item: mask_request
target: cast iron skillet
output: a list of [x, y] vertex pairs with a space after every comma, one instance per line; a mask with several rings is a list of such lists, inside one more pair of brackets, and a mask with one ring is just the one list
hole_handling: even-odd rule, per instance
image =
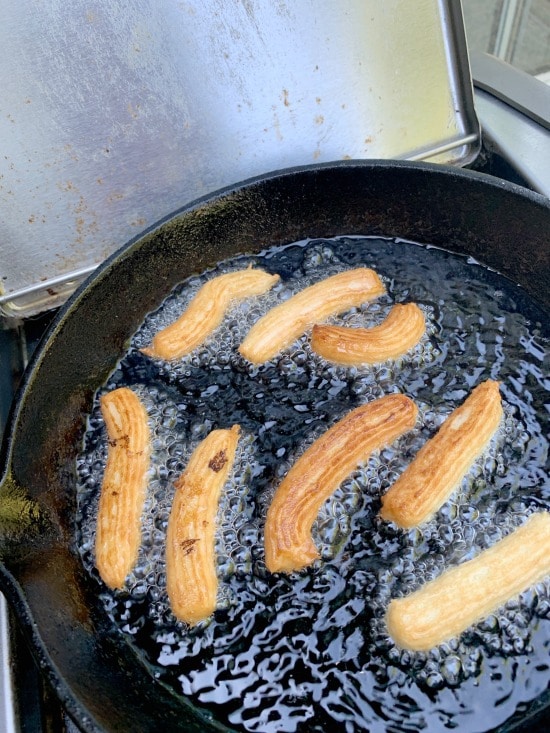
[[[232, 255], [312, 237], [353, 234], [394, 236], [429, 243], [470, 255], [518, 283], [545, 308], [550, 308], [550, 250], [547, 239], [550, 229], [550, 201], [517, 186], [476, 173], [425, 164], [375, 161], [314, 166], [277, 172], [222, 191], [188, 205], [115, 253], [77, 292], [56, 319], [27, 372], [13, 408], [2, 458], [5, 467], [0, 492], [0, 586], [13, 606], [40, 665], [71, 716], [84, 731], [185, 731], [224, 730], [153, 678], [110, 623], [97, 596], [97, 585], [85, 574], [74, 547], [75, 459], [94, 391], [103, 383], [146, 313], [158, 305], [177, 282]], [[507, 724], [506, 729], [539, 730], [550, 701], [548, 693]]]

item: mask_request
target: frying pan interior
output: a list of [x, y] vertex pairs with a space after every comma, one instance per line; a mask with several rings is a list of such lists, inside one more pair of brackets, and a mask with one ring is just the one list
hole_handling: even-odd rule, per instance
[[[306, 167], [271, 174], [231, 188], [189, 205], [120, 250], [93, 275], [60, 313], [28, 371], [12, 413], [11, 428], [3, 449], [5, 473], [0, 492], [0, 552], [2, 587], [13, 604], [44, 672], [77, 723], [86, 731], [196, 731], [224, 729], [153, 678], [110, 623], [97, 596], [97, 585], [85, 574], [74, 547], [75, 499], [75, 458], [94, 394], [125, 350], [130, 337], [147, 313], [159, 305], [176, 283], [238, 253], [252, 253], [276, 245], [311, 238], [353, 234], [390, 236], [427, 243], [470, 256], [519, 283], [543, 308], [549, 309], [550, 252], [547, 241], [550, 225], [550, 202], [537, 194], [480, 174], [425, 164], [373, 161]], [[548, 702], [543, 696], [519, 719], [510, 721], [509, 728], [534, 729]]]

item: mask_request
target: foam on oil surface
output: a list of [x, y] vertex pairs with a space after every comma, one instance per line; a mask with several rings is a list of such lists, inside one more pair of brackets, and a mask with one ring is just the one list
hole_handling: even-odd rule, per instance
[[[140, 556], [124, 592], [111, 593], [97, 585], [109, 614], [155, 675], [233, 728], [250, 731], [350, 731], [435, 731], [459, 725], [478, 732], [494, 728], [546, 688], [550, 674], [548, 661], [550, 605], [548, 583], [541, 583], [456, 639], [428, 653], [410, 653], [397, 649], [385, 630], [384, 617], [390, 598], [411, 591], [449, 566], [470, 558], [520, 525], [533, 510], [549, 506], [547, 418], [549, 341], [539, 322], [542, 315], [505, 279], [468, 260], [437, 249], [384, 239], [344, 237], [296, 244], [250, 257], [239, 257], [182, 284], [138, 330], [128, 353], [103, 389], [129, 384], [144, 398], [154, 433], [153, 455]], [[358, 468], [323, 506], [313, 530], [322, 558], [311, 569], [289, 576], [269, 575], [263, 560], [263, 524], [272, 493], [292, 463], [318, 436], [353, 407], [397, 390], [415, 399], [421, 413], [416, 428]], [[235, 350], [257, 317], [301, 288], [347, 268], [372, 266], [384, 280], [388, 294], [331, 321], [366, 327], [380, 322], [395, 302], [416, 301], [426, 313], [428, 328], [420, 344], [401, 359], [372, 367], [335, 367], [311, 352], [305, 335], [278, 357], [259, 367], [248, 364]], [[219, 505], [217, 547], [220, 582], [219, 609], [212, 619], [191, 629], [174, 619], [167, 602], [163, 551], [174, 482], [197, 443], [212, 429], [238, 423], [243, 429], [233, 472]], [[478, 382], [488, 378], [500, 379], [506, 417], [497, 435], [450, 501], [423, 527], [405, 533], [379, 520], [380, 498], [423, 443]], [[175, 363], [151, 361], [139, 352], [156, 332], [177, 318], [205, 280], [252, 263], [282, 276], [273, 291], [235, 306], [204, 347]], [[96, 399], [78, 466], [78, 543], [85, 566], [96, 579], [93, 554], [97, 502], [106, 453], [105, 431]]]

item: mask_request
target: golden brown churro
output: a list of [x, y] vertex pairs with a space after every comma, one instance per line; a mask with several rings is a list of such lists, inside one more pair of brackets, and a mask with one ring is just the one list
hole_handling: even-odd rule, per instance
[[317, 324], [313, 326], [311, 344], [313, 351], [330, 361], [345, 365], [372, 364], [399, 357], [418, 343], [425, 331], [425, 319], [422, 311], [415, 303], [394, 305], [388, 316], [381, 324], [371, 328], [352, 328]]
[[531, 516], [524, 525], [473, 559], [446, 571], [440, 576], [406, 597], [392, 600], [389, 605], [386, 619], [389, 633], [398, 645], [411, 650], [426, 651], [462, 633], [465, 629], [489, 615], [505, 603], [550, 574], [550, 513], [540, 512]]
[[141, 349], [142, 353], [152, 357], [162, 358], [167, 360], [181, 358], [203, 343], [206, 338], [219, 326], [231, 302], [267, 292], [280, 279], [278, 274], [272, 275], [260, 269], [247, 269], [218, 276], [207, 282], [197, 293], [185, 311], [175, 322], [155, 335], [150, 347]]
[[176, 617], [192, 625], [208, 617], [215, 609], [218, 584], [215, 553], [215, 525], [220, 493], [232, 467], [240, 431], [239, 425], [235, 425], [230, 429], [214, 430], [200, 443], [191, 456], [187, 468], [176, 483], [176, 490], [168, 523], [166, 553], [167, 590], [172, 610]]
[[316, 322], [322, 321], [331, 315], [339, 313], [384, 294], [385, 288], [379, 277], [372, 269], [358, 268], [337, 274], [306, 288], [271, 310], [254, 325], [240, 346], [239, 351], [246, 359], [255, 364], [262, 363], [272, 358], [294, 341]]
[[319, 555], [311, 536], [311, 527], [323, 503], [349, 474], [375, 450], [388, 444], [413, 427], [416, 419], [417, 409], [413, 401], [401, 394], [393, 394], [380, 398], [353, 410], [331, 428], [308, 448], [292, 467], [276, 491], [268, 511], [265, 529], [265, 551], [267, 568], [272, 572], [292, 572], [311, 564]]
[[129, 388], [124, 387], [113, 390], [99, 399], [107, 431], [108, 443], [108, 455], [102, 483], [98, 512], [96, 540], [95, 545], [96, 565], [104, 582], [113, 589], [122, 587], [125, 579], [136, 561], [141, 538], [141, 515], [145, 498], [150, 454], [150, 437], [147, 413], [138, 396]]
[[404, 528], [411, 528], [430, 518], [442, 505], [460, 483], [476, 458], [482, 453], [496, 431], [503, 415], [498, 382], [489, 380], [477, 386], [463, 403], [450, 414], [434, 437], [420, 449], [413, 461], [383, 497], [381, 515], [383, 519], [394, 522]]

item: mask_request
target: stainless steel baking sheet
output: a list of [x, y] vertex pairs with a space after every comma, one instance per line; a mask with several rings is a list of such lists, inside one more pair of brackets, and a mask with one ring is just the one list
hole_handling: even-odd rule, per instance
[[408, 158], [463, 165], [476, 157], [479, 141], [460, 5], [456, 0], [348, 0], [336, 3], [331, 0], [122, 0], [72, 1], [9, 0], [0, 7], [0, 141], [0, 311], [6, 316], [25, 316], [51, 307], [65, 299], [82, 277], [127, 240], [179, 206], [213, 190], [260, 173], [289, 166], [351, 158]]

